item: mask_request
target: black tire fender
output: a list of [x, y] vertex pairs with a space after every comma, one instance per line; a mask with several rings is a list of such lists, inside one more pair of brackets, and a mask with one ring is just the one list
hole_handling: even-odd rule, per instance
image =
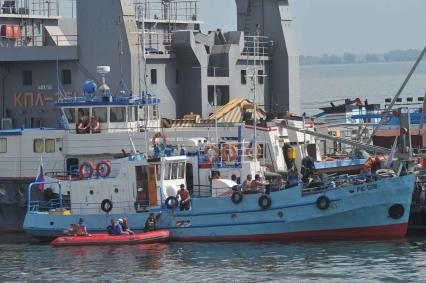
[[231, 198], [231, 199], [234, 204], [238, 204], [242, 202], [243, 198], [243, 194], [240, 192], [233, 192]]
[[109, 199], [104, 199], [101, 203], [101, 207], [102, 211], [106, 212], [107, 213], [111, 212], [111, 211], [113, 208], [113, 204], [111, 200]]
[[271, 206], [272, 202], [271, 198], [267, 195], [263, 195], [259, 198], [258, 203], [259, 205], [262, 210], [266, 210], [267, 209]]
[[325, 210], [329, 208], [331, 202], [329, 198], [325, 196], [321, 196], [317, 199], [316, 204], [317, 208], [321, 210]]

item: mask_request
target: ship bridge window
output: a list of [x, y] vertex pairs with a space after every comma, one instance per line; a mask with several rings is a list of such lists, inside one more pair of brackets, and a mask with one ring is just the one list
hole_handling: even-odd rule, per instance
[[65, 85], [70, 85], [72, 83], [71, 76], [71, 70], [67, 69], [63, 69], [65, 70], [62, 70], [62, 84]]
[[73, 108], [67, 108], [65, 109], [64, 110], [64, 111], [66, 118], [69, 123], [75, 123], [76, 121], [75, 109]]
[[112, 107], [110, 110], [110, 122], [126, 122], [126, 112], [125, 107]]
[[5, 138], [0, 138], [0, 153], [7, 153], [7, 139]]
[[108, 112], [106, 107], [97, 107], [92, 109], [92, 116], [94, 116], [97, 121], [101, 123], [106, 123], [107, 121], [107, 112]]
[[46, 139], [45, 142], [45, 152], [48, 153], [54, 153], [55, 151], [55, 139]]
[[44, 140], [42, 139], [34, 139], [33, 148], [34, 152], [37, 153], [43, 153], [44, 151]]
[[157, 84], [157, 69], [151, 69], [151, 84]]

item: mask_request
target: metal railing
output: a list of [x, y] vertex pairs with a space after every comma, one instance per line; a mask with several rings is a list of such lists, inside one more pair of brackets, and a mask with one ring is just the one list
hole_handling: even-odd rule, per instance
[[142, 9], [144, 16], [145, 19], [163, 20], [172, 21], [184, 20], [189, 21], [196, 21], [198, 12], [198, 0], [140, 0], [135, 2], [135, 14], [138, 15], [138, 11]]
[[7, 14], [30, 15], [44, 16], [48, 17], [53, 16], [59, 16], [59, 2], [55, 0], [0, 0], [0, 14]]
[[272, 42], [270, 38], [266, 36], [245, 36], [244, 39], [245, 40], [244, 44], [244, 48], [242, 52], [243, 57], [244, 56], [252, 56], [261, 57], [268, 56], [271, 54]]
[[172, 34], [170, 33], [159, 33], [155, 32], [145, 31], [144, 34], [145, 54], [150, 55], [166, 54], [170, 54], [174, 53], [172, 47]]
[[0, 47], [34, 47], [57, 46], [62, 47], [69, 46], [77, 46], [78, 40], [78, 35], [41, 35], [39, 36], [25, 35], [17, 38], [9, 38], [5, 36], [0, 36]]

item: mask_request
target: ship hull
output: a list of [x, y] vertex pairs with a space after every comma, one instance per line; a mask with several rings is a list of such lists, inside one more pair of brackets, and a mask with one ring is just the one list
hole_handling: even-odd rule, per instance
[[[202, 198], [193, 200], [191, 211], [163, 210], [157, 221], [157, 228], [162, 229], [169, 229], [171, 239], [178, 241], [252, 241], [313, 240], [397, 238], [406, 236], [415, 175], [404, 176], [404, 177], [384, 179], [376, 182], [360, 185], [353, 185], [318, 193], [313, 193], [303, 196], [299, 187], [277, 192], [273, 192], [269, 196], [273, 202], [268, 209], [261, 209], [258, 204], [260, 195], [244, 195], [243, 200], [240, 204], [234, 204], [229, 197], [219, 198]], [[125, 215], [91, 214], [83, 215], [59, 215], [44, 213], [27, 213], [24, 226], [27, 233], [40, 237], [54, 237], [60, 235], [67, 226], [73, 223], [77, 223], [79, 217], [83, 217], [91, 233], [103, 232], [112, 218], [127, 217], [132, 230], [141, 230], [149, 213], [132, 213]], [[320, 209], [317, 204], [317, 199], [324, 196], [330, 200], [329, 206], [325, 209]], [[403, 210], [396, 217], [390, 212], [396, 206]]]

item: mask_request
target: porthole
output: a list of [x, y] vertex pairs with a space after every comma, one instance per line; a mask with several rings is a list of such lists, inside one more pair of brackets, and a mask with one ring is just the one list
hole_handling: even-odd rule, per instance
[[53, 226], [54, 224], [53, 220], [51, 223], [50, 221], [50, 226]]
[[237, 214], [233, 214], [232, 213], [231, 218], [232, 221], [236, 221], [238, 218]]
[[279, 211], [277, 214], [279, 218], [283, 218], [284, 214], [282, 211]]

